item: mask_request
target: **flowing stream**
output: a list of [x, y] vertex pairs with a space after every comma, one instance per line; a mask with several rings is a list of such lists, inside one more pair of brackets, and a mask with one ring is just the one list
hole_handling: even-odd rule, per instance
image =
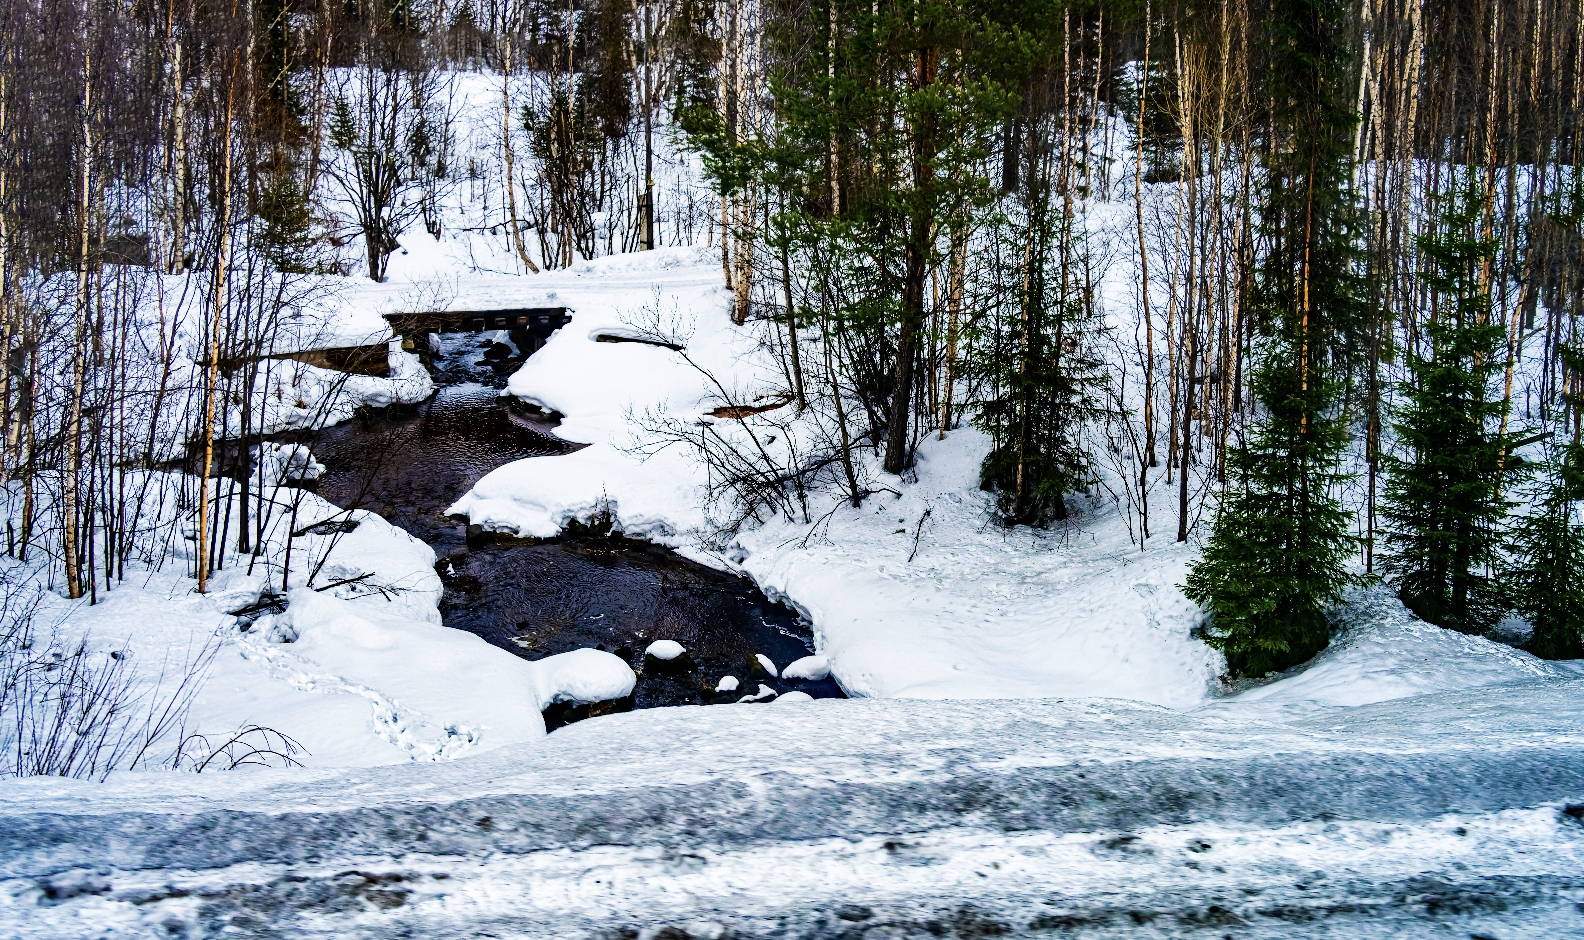
[[[480, 358], [489, 340], [466, 334], [447, 338], [432, 364], [439, 391], [416, 407], [387, 409], [319, 432], [310, 446], [327, 468], [316, 489], [333, 504], [371, 509], [434, 547], [445, 590], [440, 609], [445, 625], [475, 633], [492, 644], [531, 660], [584, 647], [596, 647], [621, 655], [640, 675], [631, 703], [546, 711], [551, 726], [610, 710], [733, 701], [765, 684], [779, 692], [797, 689], [819, 698], [843, 695], [834, 681], [785, 681], [752, 673], [751, 660], [761, 653], [781, 667], [814, 651], [811, 632], [794, 611], [767, 598], [747, 579], [696, 564], [654, 545], [622, 538], [582, 535], [532, 541], [468, 534], [465, 522], [444, 515], [446, 509], [488, 471], [518, 458], [563, 455], [580, 447], [555, 437], [551, 423], [513, 407], [498, 391], [515, 362], [498, 365]], [[696, 668], [675, 676], [643, 671], [644, 649], [658, 638], [682, 643]], [[719, 678], [737, 676], [742, 688], [735, 696], [715, 693]]]

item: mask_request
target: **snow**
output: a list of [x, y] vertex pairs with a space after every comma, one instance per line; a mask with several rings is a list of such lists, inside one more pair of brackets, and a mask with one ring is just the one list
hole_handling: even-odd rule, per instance
[[[697, 421], [716, 404], [706, 370], [747, 401], [774, 382], [773, 367], [761, 353], [753, 331], [730, 324], [728, 292], [721, 286], [718, 261], [708, 250], [676, 248], [599, 259], [535, 277], [508, 305], [555, 301], [572, 309], [572, 324], [560, 330], [511, 377], [507, 392], [526, 402], [563, 416], [556, 435], [591, 446], [566, 456], [520, 460], [490, 472], [448, 510], [488, 529], [532, 537], [554, 537], [571, 521], [585, 521], [608, 512], [615, 531], [674, 547], [695, 547], [710, 527], [703, 508], [707, 472], [685, 447], [653, 447], [654, 439], [634, 431], [633, 419]], [[597, 342], [597, 336], [660, 336], [686, 346], [686, 355], [664, 347], [635, 342]]]
[[754, 693], [742, 696], [738, 701], [740, 703], [763, 702], [775, 698], [777, 694], [775, 690], [762, 683], [758, 687]]
[[786, 679], [822, 680], [828, 677], [830, 670], [829, 662], [825, 656], [806, 656], [792, 662], [781, 672], [781, 676]]
[[283, 483], [318, 479], [328, 467], [318, 462], [306, 445], [293, 443], [285, 444], [266, 442], [252, 449], [254, 465], [260, 469], [256, 471], [262, 479], [261, 486], [271, 488]]
[[[1551, 675], [1558, 669], [1496, 643], [1448, 634], [1415, 621], [1381, 590], [1357, 599], [1353, 621], [1332, 650], [1306, 670], [1252, 688], [1224, 689], [1224, 660], [1195, 636], [1202, 614], [1179, 589], [1198, 546], [1159, 539], [1140, 552], [1122, 515], [1109, 502], [1075, 503], [1080, 518], [1048, 532], [994, 525], [991, 497], [978, 488], [978, 471], [990, 441], [972, 426], [921, 441], [915, 472], [905, 479], [882, 474], [873, 450], [859, 450], [860, 471], [883, 487], [854, 509], [829, 490], [810, 495], [811, 524], [778, 518], [736, 533], [723, 549], [709, 520], [700, 468], [683, 446], [659, 448], [635, 419], [658, 410], [703, 420], [714, 400], [680, 353], [655, 345], [595, 342], [597, 336], [671, 335], [733, 390], [773, 387], [775, 381], [747, 331], [730, 324], [727, 296], [718, 286], [718, 259], [679, 250], [602, 260], [532, 281], [575, 308], [574, 320], [511, 377], [510, 393], [566, 416], [557, 433], [596, 444], [569, 456], [520, 460], [490, 473], [450, 508], [486, 528], [537, 537], [555, 536], [570, 522], [609, 517], [614, 530], [676, 548], [689, 558], [746, 573], [771, 597], [794, 605], [811, 623], [822, 665], [850, 696], [928, 699], [1082, 697], [1127, 698], [1182, 710], [1209, 705], [1236, 691], [1240, 701], [1321, 706], [1359, 704], [1427, 692]], [[1156, 488], [1154, 518], [1172, 520], [1174, 492]], [[655, 324], [688, 323], [668, 332]]]
[[[249, 569], [248, 558], [232, 553], [201, 596], [192, 578], [180, 574], [180, 554], [160, 572], [136, 572], [124, 583], [101, 592], [98, 604], [70, 601], [46, 591], [40, 622], [88, 638], [97, 656], [127, 648], [146, 695], [162, 687], [167, 692], [207, 643], [217, 650], [186, 721], [186, 730], [221, 740], [252, 724], [283, 733], [304, 747], [296, 759], [307, 765], [352, 767], [445, 760], [544, 737], [543, 708], [555, 701], [598, 701], [630, 694], [635, 679], [630, 668], [614, 655], [586, 649], [530, 663], [469, 633], [442, 626], [437, 607], [442, 589], [431, 548], [371, 512], [341, 510], [309, 492], [281, 490], [299, 499], [286, 611], [260, 617], [243, 630], [231, 613], [255, 603], [264, 589], [281, 585], [282, 536], [294, 520], [279, 508], [270, 525], [267, 554]], [[153, 475], [174, 482], [176, 474]]]
[[[672, 708], [605, 716], [546, 735], [540, 711], [553, 702], [591, 703], [630, 696], [637, 677], [619, 657], [589, 648], [530, 662], [440, 623], [433, 551], [370, 512], [344, 512], [306, 493], [291, 524], [355, 521], [352, 532], [313, 531], [294, 541], [292, 577], [282, 577], [283, 517], [255, 570], [231, 555], [202, 596], [180, 571], [192, 550], [174, 525], [166, 570], [138, 573], [91, 605], [46, 595], [45, 618], [91, 638], [97, 656], [127, 648], [147, 690], [217, 644], [189, 729], [221, 737], [254, 723], [285, 733], [307, 749], [293, 771], [118, 774], [106, 784], [27, 778], [0, 786], [0, 934], [47, 937], [273, 931], [290, 936], [909, 936], [1063, 931], [1195, 936], [1560, 935], [1580, 933], [1584, 830], [1563, 808], [1584, 798], [1584, 663], [1548, 664], [1504, 645], [1427, 626], [1378, 586], [1350, 596], [1336, 642], [1313, 662], [1284, 675], [1223, 687], [1221, 657], [1195, 637], [1201, 614], [1178, 587], [1198, 547], [1160, 539], [1141, 552], [1114, 505], [1074, 502], [1080, 518], [1051, 532], [998, 528], [977, 477], [989, 441], [972, 427], [922, 441], [915, 472], [884, 475], [871, 449], [856, 454], [873, 492], [855, 509], [827, 489], [811, 493], [809, 521], [771, 517], [739, 533], [722, 533], [706, 504], [709, 475], [684, 444], [655, 437], [655, 424], [701, 428], [722, 400], [764, 401], [782, 382], [755, 325], [733, 326], [716, 248], [664, 248], [521, 278], [510, 251], [452, 224], [442, 240], [408, 232], [386, 283], [311, 277], [271, 341], [273, 353], [388, 342], [389, 378], [347, 376], [292, 361], [269, 362], [261, 389], [265, 432], [314, 427], [433, 393], [420, 361], [391, 336], [385, 313], [566, 305], [574, 318], [511, 377], [506, 393], [561, 416], [558, 435], [589, 446], [568, 456], [523, 459], [491, 472], [450, 508], [488, 529], [544, 538], [591, 520], [748, 576], [811, 622], [819, 651], [782, 669], [783, 679], [835, 678], [856, 701], [821, 700], [760, 685], [738, 701], [801, 704], [803, 709]], [[313, 479], [321, 466], [304, 447], [268, 444], [267, 480]], [[233, 614], [277, 586], [290, 603], [242, 630]], [[189, 275], [155, 280], [160, 307], [193, 292]], [[1113, 267], [1103, 290], [1112, 301], [1132, 291], [1126, 266]], [[1174, 521], [1173, 494], [1158, 486], [1155, 519]], [[647, 653], [672, 660], [682, 646], [659, 640]], [[497, 101], [482, 74], [460, 83]], [[722, 676], [717, 692], [741, 691], [737, 677]]]
[[1413, 616], [1387, 587], [1377, 586], [1353, 596], [1343, 610], [1341, 628], [1329, 647], [1311, 662], [1276, 681], [1241, 692], [1230, 700], [1279, 706], [1356, 706], [1438, 692], [1452, 692], [1499, 685], [1518, 686], [1569, 679], [1579, 674], [1568, 664], [1552, 663], [1488, 639], [1438, 628]]
[[[384, 377], [345, 374], [289, 360], [271, 363], [263, 387], [263, 433], [324, 427], [349, 420], [361, 409], [386, 407], [393, 404], [411, 404], [423, 401], [434, 393], [434, 383], [417, 356], [401, 349], [399, 340], [388, 341], [390, 376]], [[231, 428], [240, 427], [240, 420], [234, 416], [228, 419]]]
[[568, 702], [582, 704], [620, 699], [631, 694], [636, 682], [636, 674], [622, 659], [605, 651], [585, 648], [547, 657], [530, 664], [536, 676], [537, 699], [541, 708], [553, 703]]
[[776, 665], [769, 657], [763, 654], [755, 654], [755, 659], [768, 675], [773, 678], [779, 675]]
[[1190, 634], [1198, 621], [1197, 608], [1179, 592], [1191, 550], [1169, 544], [1139, 554], [1117, 514], [1105, 510], [1084, 518], [1080, 527], [1043, 533], [1023, 528], [1007, 531], [991, 522], [991, 497], [977, 487], [978, 467], [990, 444], [982, 433], [967, 427], [920, 446], [916, 484], [886, 478], [901, 495], [875, 494], [856, 509], [831, 501], [810, 511], [828, 518], [816, 527], [778, 521], [739, 536], [743, 568], [770, 596], [787, 598], [810, 619], [831, 672], [850, 696], [956, 698], [1120, 697], [1188, 709], [1211, 700], [1222, 665], [1220, 657]]
[[662, 661], [669, 661], [674, 660], [683, 655], [686, 651], [681, 644], [673, 640], [656, 640], [646, 648], [646, 655]]
[[0, 934], [57, 938], [247, 932], [265, 915], [273, 933], [297, 937], [652, 936], [669, 927], [699, 935], [819, 937], [931, 935], [1027, 935], [1064, 929], [1086, 936], [1279, 937], [1569, 936], [1578, 934], [1584, 828], [1559, 810], [1584, 790], [1584, 679], [1439, 693], [1277, 722], [1234, 707], [1187, 714], [1125, 701], [818, 701], [787, 709], [714, 707], [645, 710], [574, 724], [544, 739], [445, 764], [236, 774], [124, 774], [102, 786], [44, 777], [0, 787]]

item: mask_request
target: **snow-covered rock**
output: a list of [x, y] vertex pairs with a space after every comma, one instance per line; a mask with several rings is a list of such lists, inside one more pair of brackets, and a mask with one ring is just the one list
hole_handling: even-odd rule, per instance
[[667, 661], [674, 660], [686, 653], [685, 648], [679, 643], [673, 640], [656, 640], [646, 648], [645, 655], [658, 660]]
[[774, 700], [774, 704], [791, 704], [808, 702], [813, 701], [813, 697], [806, 692], [798, 691], [790, 691], [779, 695]]
[[318, 479], [327, 468], [315, 459], [308, 447], [303, 444], [266, 442], [252, 449], [255, 463], [260, 467], [259, 474], [262, 478], [262, 486], [272, 488], [284, 482], [308, 481]]
[[721, 692], [727, 692], [736, 691], [739, 687], [739, 680], [734, 676], [726, 675], [719, 680], [716, 686], [716, 691]]
[[636, 675], [626, 663], [613, 654], [599, 650], [585, 648], [547, 657], [533, 663], [538, 700], [542, 707], [554, 703], [569, 702], [582, 704], [615, 700], [631, 694], [636, 683]]
[[829, 660], [823, 656], [808, 656], [794, 661], [782, 670], [781, 675], [784, 679], [822, 680], [828, 677], [830, 672]]
[[754, 659], [760, 669], [771, 678], [775, 678], [779, 675], [777, 667], [773, 661], [767, 656], [762, 654], [754, 654]]

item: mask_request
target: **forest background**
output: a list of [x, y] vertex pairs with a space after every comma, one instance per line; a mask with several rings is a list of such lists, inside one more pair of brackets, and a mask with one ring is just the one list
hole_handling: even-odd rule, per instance
[[[1533, 0], [1224, 0], [1196, 3], [668, 0], [664, 2], [51, 2], [7, 0], [0, 10], [0, 310], [8, 555], [45, 564], [64, 594], [91, 597], [133, 569], [180, 562], [203, 585], [231, 551], [258, 554], [281, 481], [261, 473], [215, 484], [229, 448], [244, 454], [271, 434], [272, 352], [313, 300], [349, 277], [381, 280], [403, 243], [446, 235], [447, 205], [465, 202], [521, 274], [666, 244], [716, 248], [737, 324], [754, 324], [785, 375], [779, 417], [806, 446], [773, 455], [735, 438], [699, 439], [725, 503], [722, 530], [807, 511], [809, 490], [832, 485], [856, 505], [881, 486], [858, 457], [865, 448], [905, 477], [921, 439], [973, 421], [992, 437], [981, 475], [1004, 525], [1071, 526], [1097, 497], [1122, 511], [1141, 551], [1158, 539], [1207, 539], [1186, 589], [1211, 615], [1205, 635], [1237, 676], [1301, 663], [1327, 644], [1329, 607], [1359, 578], [1384, 576], [1426, 621], [1475, 634], [1523, 624], [1518, 640], [1543, 657], [1580, 658], [1584, 551], [1579, 520], [1584, 220], [1579, 144], [1584, 96], [1584, 5]], [[484, 140], [458, 130], [458, 88], [464, 79], [498, 88], [497, 118]], [[199, 549], [172, 553], [170, 532]], [[191, 475], [153, 475], [177, 460]]]

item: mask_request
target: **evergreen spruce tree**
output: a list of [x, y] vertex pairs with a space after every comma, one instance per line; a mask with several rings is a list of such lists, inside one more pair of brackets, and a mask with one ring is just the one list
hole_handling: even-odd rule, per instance
[[994, 307], [989, 327], [981, 329], [973, 366], [986, 389], [978, 404], [977, 423], [993, 437], [994, 445], [981, 466], [981, 487], [996, 494], [998, 515], [1004, 524], [1042, 526], [1068, 517], [1065, 494], [1088, 488], [1094, 475], [1081, 435], [1086, 422], [1101, 413], [1102, 363], [1092, 348], [1097, 326], [1085, 289], [1084, 246], [1068, 202], [1054, 199], [1076, 167], [1063, 166], [1064, 152], [1058, 133], [1062, 115], [1051, 105], [1060, 100], [1059, 73], [1049, 68], [1036, 71], [1024, 106], [1023, 141], [1009, 144], [1028, 161], [1011, 215], [997, 227], [1006, 257], [1020, 260], [1000, 274], [1005, 280], [994, 293], [1006, 299]]
[[1224, 653], [1233, 676], [1258, 676], [1306, 661], [1325, 648], [1329, 641], [1328, 611], [1351, 580], [1344, 567], [1354, 544], [1347, 531], [1350, 518], [1335, 495], [1343, 476], [1336, 469], [1346, 438], [1344, 422], [1332, 414], [1337, 382], [1318, 370], [1309, 373], [1307, 386], [1301, 369], [1293, 367], [1302, 344], [1301, 330], [1290, 329], [1266, 348], [1252, 385], [1265, 415], [1242, 445], [1229, 453], [1231, 479], [1223, 494], [1204, 554], [1188, 575], [1184, 592], [1212, 612], [1206, 642]]
[[262, 176], [258, 197], [258, 215], [263, 224], [256, 238], [266, 258], [279, 272], [293, 274], [312, 273], [318, 269], [314, 258], [310, 208], [292, 167], [288, 166]]
[[1227, 459], [1233, 475], [1224, 491], [1204, 553], [1186, 578], [1185, 593], [1210, 611], [1206, 641], [1224, 652], [1232, 675], [1259, 675], [1304, 662], [1329, 643], [1328, 611], [1351, 579], [1344, 567], [1354, 541], [1336, 493], [1342, 478], [1337, 466], [1347, 438], [1340, 402], [1343, 383], [1357, 358], [1357, 337], [1364, 312], [1357, 208], [1351, 186], [1352, 135], [1358, 119], [1349, 89], [1350, 61], [1346, 5], [1338, 0], [1271, 0], [1264, 21], [1270, 52], [1267, 80], [1273, 137], [1267, 141], [1260, 218], [1265, 254], [1257, 274], [1254, 315], [1264, 337], [1257, 351], [1253, 388], [1260, 419]]
[[1386, 457], [1387, 483], [1383, 515], [1386, 525], [1384, 567], [1406, 606], [1431, 623], [1469, 633], [1484, 632], [1500, 618], [1503, 608], [1495, 571], [1509, 504], [1502, 496], [1503, 480], [1515, 463], [1503, 460], [1507, 443], [1497, 432], [1506, 403], [1491, 387], [1501, 369], [1502, 321], [1493, 316], [1482, 276], [1498, 245], [1477, 235], [1484, 202], [1472, 178], [1467, 189], [1453, 196], [1437, 231], [1418, 240], [1430, 266], [1428, 279], [1434, 305], [1423, 331], [1424, 349], [1407, 354], [1407, 377], [1399, 388], [1403, 402], [1393, 422], [1403, 454]]
[[1579, 502], [1584, 499], [1584, 445], [1574, 442], [1565, 446], [1559, 456], [1551, 461], [1537, 493], [1536, 512], [1518, 524], [1514, 546], [1515, 562], [1509, 574], [1512, 600], [1518, 612], [1528, 619], [1534, 631], [1525, 648], [1544, 659], [1584, 659], [1584, 526], [1579, 523]]
[[972, 217], [998, 194], [987, 170], [994, 139], [1018, 102], [1016, 95], [1039, 45], [1061, 35], [1062, 0], [1038, 0], [1013, 7], [987, 0], [922, 0], [901, 4], [873, 4], [865, 0], [827, 0], [813, 5], [778, 0], [766, 6], [765, 53], [776, 133], [757, 147], [728, 142], [706, 114], [680, 121], [721, 187], [739, 171], [769, 180], [789, 197], [777, 223], [807, 251], [810, 283], [839, 286], [822, 296], [821, 322], [843, 340], [843, 383], [858, 400], [883, 448], [885, 471], [899, 474], [910, 464], [923, 410], [932, 271], [942, 263], [941, 241], [972, 226]]

